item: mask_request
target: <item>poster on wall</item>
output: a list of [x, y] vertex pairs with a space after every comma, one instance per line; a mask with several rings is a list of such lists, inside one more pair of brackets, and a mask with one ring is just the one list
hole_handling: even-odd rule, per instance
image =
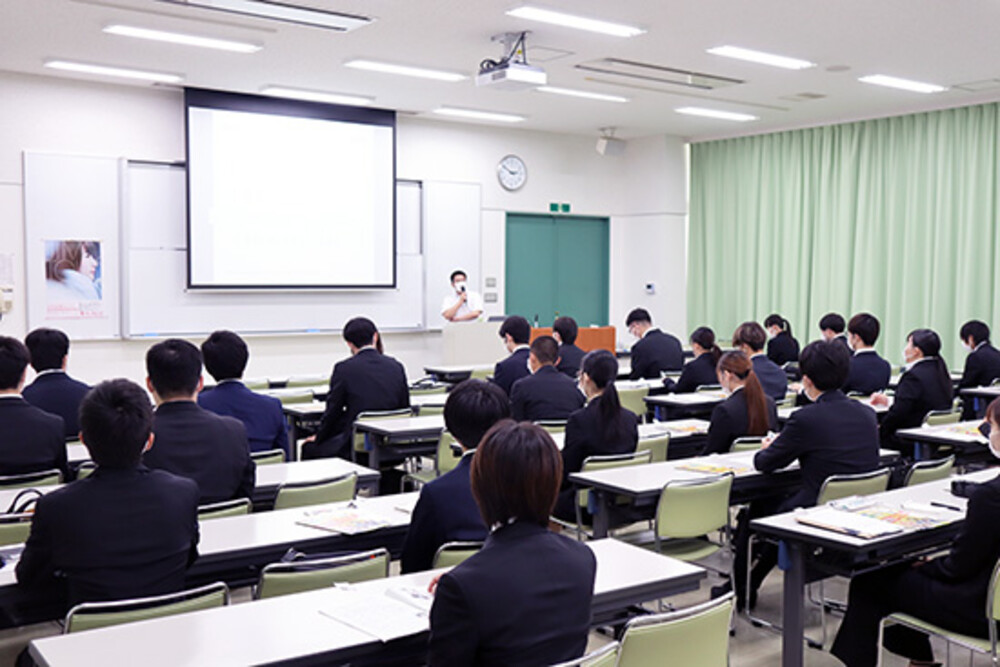
[[108, 317], [102, 297], [102, 266], [101, 242], [96, 240], [45, 240], [46, 319], [67, 320], [102, 318]]

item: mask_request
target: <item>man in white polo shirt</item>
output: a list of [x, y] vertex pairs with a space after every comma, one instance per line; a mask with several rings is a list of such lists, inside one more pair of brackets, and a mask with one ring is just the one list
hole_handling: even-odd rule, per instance
[[442, 316], [447, 320], [453, 322], [475, 320], [482, 314], [483, 308], [482, 297], [477, 293], [467, 288], [467, 276], [463, 270], [454, 270], [450, 278], [453, 291], [445, 297], [442, 303]]

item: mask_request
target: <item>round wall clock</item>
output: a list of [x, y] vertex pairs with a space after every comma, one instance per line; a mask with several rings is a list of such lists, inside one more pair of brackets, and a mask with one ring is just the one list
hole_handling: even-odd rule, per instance
[[527, 176], [527, 171], [525, 163], [520, 157], [511, 154], [506, 156], [499, 161], [497, 168], [497, 175], [500, 185], [505, 189], [509, 191], [514, 191], [520, 189], [525, 184]]

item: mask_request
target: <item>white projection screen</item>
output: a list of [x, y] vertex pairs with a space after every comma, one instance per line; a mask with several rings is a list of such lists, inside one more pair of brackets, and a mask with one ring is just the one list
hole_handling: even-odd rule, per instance
[[368, 289], [396, 287], [395, 244], [395, 112], [193, 89], [185, 90], [187, 134], [188, 222], [188, 287], [194, 289]]

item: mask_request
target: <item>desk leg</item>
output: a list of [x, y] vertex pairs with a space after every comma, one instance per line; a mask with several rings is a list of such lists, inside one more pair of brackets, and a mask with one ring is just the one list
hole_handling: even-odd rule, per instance
[[787, 554], [791, 565], [784, 573], [783, 585], [782, 652], [782, 667], [802, 667], [804, 663], [804, 608], [805, 586], [805, 563], [801, 544], [786, 540]]
[[594, 538], [598, 539], [607, 537], [610, 529], [610, 507], [614, 500], [614, 495], [603, 491], [592, 491], [596, 498], [596, 512], [592, 517]]
[[383, 437], [372, 434], [367, 434], [371, 438], [372, 446], [370, 451], [368, 451], [368, 467], [376, 470], [380, 470], [380, 451], [383, 444]]

